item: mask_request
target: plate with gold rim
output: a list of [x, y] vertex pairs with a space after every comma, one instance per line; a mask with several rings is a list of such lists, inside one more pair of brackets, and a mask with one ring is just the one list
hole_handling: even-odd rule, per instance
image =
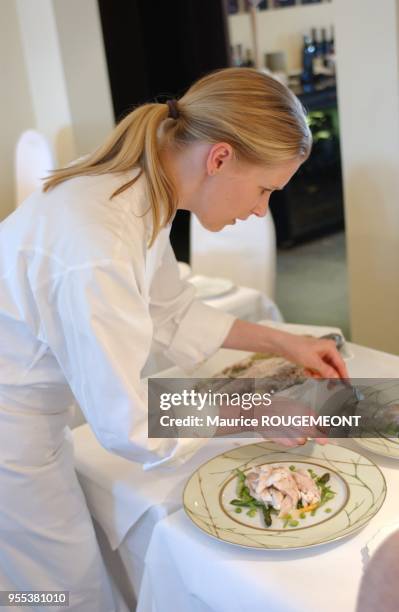
[[399, 438], [385, 437], [381, 435], [381, 436], [369, 438], [370, 437], [355, 438], [356, 443], [361, 446], [361, 447], [378, 455], [389, 458], [399, 460]]
[[[291, 550], [317, 546], [347, 537], [365, 526], [381, 508], [386, 496], [386, 481], [379, 467], [367, 457], [350, 449], [331, 444], [322, 446], [311, 442], [300, 448], [284, 448], [272, 442], [265, 441], [234, 448], [213, 458], [198, 468], [192, 475], [185, 486], [183, 498], [185, 512], [197, 527], [212, 537], [225, 542], [248, 548], [276, 550]], [[304, 519], [289, 521], [274, 515], [271, 525], [267, 527], [261, 512], [238, 511], [231, 502], [237, 495], [238, 473], [248, 474], [252, 469], [263, 466], [286, 467], [292, 470], [308, 470], [318, 479], [328, 472], [330, 489], [335, 493], [332, 499], [312, 513], [302, 513]]]

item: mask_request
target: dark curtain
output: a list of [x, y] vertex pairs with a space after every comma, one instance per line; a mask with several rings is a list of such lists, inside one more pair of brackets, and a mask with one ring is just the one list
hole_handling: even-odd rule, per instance
[[[180, 96], [190, 84], [201, 76], [215, 69], [229, 66], [229, 47], [224, 0], [176, 0], [172, 1], [128, 0], [98, 0], [104, 39], [115, 117], [117, 121], [136, 105], [155, 99], [162, 102], [171, 97]], [[171, 234], [171, 241], [177, 257], [181, 261], [189, 261], [189, 214], [179, 210], [174, 221]]]

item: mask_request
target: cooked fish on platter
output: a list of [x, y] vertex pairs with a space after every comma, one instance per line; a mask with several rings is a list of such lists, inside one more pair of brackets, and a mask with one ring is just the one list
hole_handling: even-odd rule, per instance
[[259, 353], [255, 353], [215, 374], [212, 378], [204, 380], [199, 387], [211, 389], [215, 392], [227, 391], [230, 393], [242, 393], [254, 390], [254, 379], [256, 379], [256, 390], [260, 392], [279, 392], [295, 385], [301, 384], [307, 380], [303, 368], [289, 362], [283, 358], [272, 355]]
[[238, 483], [237, 488], [237, 499], [233, 499], [230, 503], [237, 508], [249, 507], [249, 516], [254, 515], [258, 509], [262, 511], [266, 526], [270, 526], [272, 522], [272, 514], [285, 521], [285, 525], [298, 526], [298, 519], [305, 519], [308, 512], [313, 512], [313, 516], [317, 509], [335, 496], [335, 492], [331, 491], [331, 487], [327, 484], [331, 475], [327, 472], [320, 477], [311, 469], [298, 468], [294, 465], [287, 466], [266, 464], [255, 468], [246, 474], [240, 470], [237, 470]]

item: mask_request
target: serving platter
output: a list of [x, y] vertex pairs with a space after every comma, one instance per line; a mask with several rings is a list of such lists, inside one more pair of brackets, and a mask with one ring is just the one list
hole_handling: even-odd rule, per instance
[[[215, 457], [197, 469], [186, 484], [183, 497], [185, 511], [194, 524], [207, 534], [219, 540], [244, 547], [261, 549], [290, 550], [316, 546], [345, 538], [365, 526], [380, 509], [386, 497], [386, 484], [382, 472], [370, 459], [352, 450], [331, 444], [323, 446], [310, 442], [305, 446], [297, 448], [284, 448], [272, 442], [265, 441], [232, 449]], [[267, 465], [291, 467], [291, 469], [306, 469], [314, 471], [319, 477], [328, 471], [331, 481], [331, 487], [336, 494], [326, 507], [320, 507], [314, 515], [309, 515], [302, 521], [294, 521], [291, 526], [284, 520], [276, 517], [270, 527], [266, 527], [260, 513], [249, 517], [246, 512], [238, 514], [231, 502], [234, 497], [237, 483], [237, 470], [247, 473], [253, 468]]]
[[356, 442], [363, 448], [380, 456], [387, 457], [393, 459], [399, 460], [399, 382], [397, 378], [387, 378], [385, 379], [369, 380], [369, 386], [364, 386], [362, 390], [365, 398], [365, 402], [359, 402], [359, 414], [371, 415], [375, 420], [375, 426], [373, 426], [373, 436], [369, 436], [366, 430], [361, 437], [355, 437]]
[[359, 438], [355, 438], [356, 443], [361, 446], [361, 447], [378, 455], [381, 456], [397, 460], [399, 460], [399, 438], [394, 438], [386, 437], [382, 436], [370, 438], [366, 437]]

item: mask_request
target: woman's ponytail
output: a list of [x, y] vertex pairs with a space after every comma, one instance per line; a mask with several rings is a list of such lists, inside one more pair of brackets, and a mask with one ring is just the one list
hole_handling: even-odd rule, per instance
[[[167, 105], [154, 103], [142, 105], [130, 113], [118, 124], [105, 142], [91, 154], [79, 159], [68, 167], [55, 170], [50, 178], [46, 179], [44, 183], [44, 191], [48, 191], [64, 181], [77, 176], [124, 172], [136, 167], [146, 174], [149, 203], [152, 209], [153, 227], [153, 233], [150, 244], [154, 241], [161, 227], [171, 221], [177, 207], [175, 191], [162, 166], [158, 136], [161, 124], [168, 117], [169, 109]], [[112, 194], [112, 198], [129, 188], [140, 177], [140, 172], [134, 179], [122, 185]]]

